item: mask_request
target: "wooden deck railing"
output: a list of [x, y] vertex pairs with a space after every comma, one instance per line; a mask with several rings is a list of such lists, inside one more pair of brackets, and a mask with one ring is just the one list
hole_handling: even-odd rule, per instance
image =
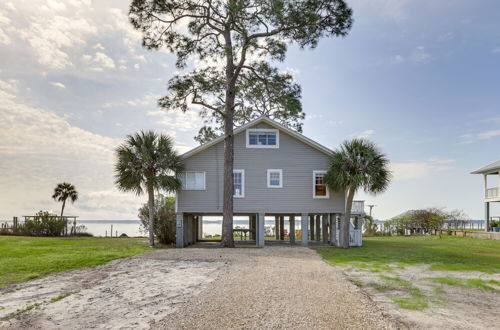
[[486, 189], [485, 193], [485, 197], [486, 199], [497, 198], [499, 197], [499, 188], [497, 187], [493, 187], [495, 188], [490, 188]]
[[364, 213], [364, 201], [353, 201], [352, 203], [352, 207], [351, 212], [354, 213]]

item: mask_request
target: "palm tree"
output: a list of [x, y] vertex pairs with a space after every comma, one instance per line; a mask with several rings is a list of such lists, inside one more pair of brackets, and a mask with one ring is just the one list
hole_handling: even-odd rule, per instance
[[128, 135], [124, 144], [120, 145], [116, 150], [118, 160], [115, 166], [115, 182], [120, 190], [125, 191], [133, 191], [138, 195], [142, 195], [146, 191], [148, 195], [149, 219], [149, 240], [150, 246], [154, 246], [154, 198], [155, 190], [163, 190], [167, 192], [175, 192], [180, 188], [181, 183], [177, 176], [184, 170], [184, 165], [181, 158], [174, 149], [172, 139], [168, 135], [158, 134], [152, 131], [142, 131], [132, 135]]
[[[75, 186], [69, 183], [65, 182], [57, 184], [57, 185], [54, 190], [52, 197], [55, 201], [62, 202], [61, 216], [60, 214], [61, 219], [62, 219], [64, 212], [66, 201], [69, 198], [72, 204], [73, 203], [78, 199], [78, 193], [75, 188]], [[66, 221], [66, 236], [68, 231], [68, 227], [67, 220]]]
[[66, 200], [69, 198], [72, 204], [73, 203], [78, 200], [78, 193], [75, 188], [75, 186], [69, 183], [65, 182], [59, 184], [54, 188], [54, 192], [52, 196], [53, 199], [59, 202], [62, 202], [61, 217], [62, 219], [64, 211], [66, 202]]
[[345, 216], [342, 221], [341, 226], [341, 233], [340, 246], [344, 248], [349, 248], [349, 228], [353, 198], [358, 189], [363, 188], [365, 192], [375, 194], [385, 191], [389, 184], [391, 174], [388, 168], [389, 161], [373, 142], [365, 139], [352, 139], [354, 140], [344, 142], [338, 150], [334, 151], [330, 161], [329, 170], [325, 176], [325, 182], [332, 190], [339, 191], [344, 191], [347, 195]]

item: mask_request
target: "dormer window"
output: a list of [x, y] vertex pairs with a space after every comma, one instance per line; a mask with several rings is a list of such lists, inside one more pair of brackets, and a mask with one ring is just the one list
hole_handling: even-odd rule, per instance
[[279, 131], [275, 129], [247, 129], [246, 134], [247, 132], [247, 139], [246, 148], [279, 148]]

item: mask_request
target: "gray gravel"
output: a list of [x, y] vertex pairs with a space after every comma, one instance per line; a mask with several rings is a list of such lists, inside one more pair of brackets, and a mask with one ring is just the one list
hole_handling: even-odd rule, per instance
[[175, 311], [152, 327], [162, 329], [349, 329], [376, 329], [397, 328], [397, 325], [381, 312], [378, 308], [361, 290], [346, 279], [338, 269], [325, 263], [313, 250], [301, 247], [278, 247], [223, 249], [192, 248], [163, 251], [158, 251], [142, 256], [146, 258], [183, 260], [190, 261], [222, 261], [227, 263], [216, 280], [210, 283], [204, 290], [184, 303]]

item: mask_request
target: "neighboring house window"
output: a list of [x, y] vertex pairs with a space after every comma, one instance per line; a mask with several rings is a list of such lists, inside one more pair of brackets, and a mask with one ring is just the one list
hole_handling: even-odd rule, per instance
[[247, 129], [247, 139], [246, 148], [279, 148], [279, 131], [275, 129]]
[[327, 171], [313, 171], [313, 198], [329, 198], [329, 192], [324, 179], [326, 172]]
[[245, 180], [244, 170], [233, 170], [233, 180], [234, 192], [233, 196], [237, 198], [244, 198]]
[[183, 190], [205, 190], [206, 188], [205, 177], [205, 172], [201, 172], [189, 171], [190, 172], [186, 172], [181, 176], [182, 186]]
[[283, 174], [282, 169], [268, 169], [267, 172], [267, 187], [270, 188], [282, 188], [283, 186]]

